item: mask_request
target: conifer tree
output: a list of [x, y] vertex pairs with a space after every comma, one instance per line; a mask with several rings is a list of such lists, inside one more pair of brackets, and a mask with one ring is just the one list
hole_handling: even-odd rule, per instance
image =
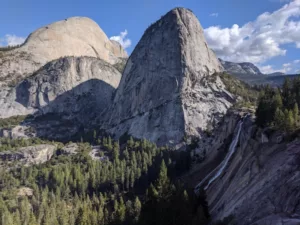
[[169, 179], [167, 175], [167, 168], [165, 163], [163, 159], [160, 168], [159, 176], [157, 181], [156, 182], [156, 189], [158, 193], [159, 196], [162, 197], [165, 195], [168, 190], [170, 183]]
[[128, 146], [131, 150], [134, 146], [134, 141], [132, 137], [133, 136], [131, 136], [127, 143], [128, 143]]
[[151, 183], [148, 189], [147, 190], [147, 196], [148, 200], [152, 201], [156, 201], [159, 196], [159, 193], [158, 192], [152, 183]]
[[38, 225], [38, 223], [37, 223], [35, 215], [34, 215], [32, 211], [30, 214], [29, 223], [29, 225]]
[[296, 104], [295, 102], [293, 110], [294, 118], [295, 125], [298, 125], [299, 121], [299, 110], [297, 102]]
[[99, 224], [104, 224], [104, 215], [103, 208], [104, 207], [100, 206], [98, 212], [98, 220]]
[[274, 125], [279, 129], [285, 126], [285, 116], [281, 109], [277, 108], [275, 112], [274, 121]]
[[139, 196], [136, 196], [133, 207], [134, 209], [134, 221], [136, 224], [139, 220], [140, 215], [142, 207], [142, 205], [138, 197]]
[[114, 142], [113, 151], [113, 159], [118, 165], [119, 159], [119, 150], [120, 146], [119, 148], [119, 142]]
[[123, 198], [121, 196], [120, 201], [117, 211], [117, 219], [120, 224], [121, 224], [125, 221], [126, 213], [126, 209]]
[[75, 224], [78, 225], [89, 225], [89, 220], [87, 210], [81, 207], [79, 210]]
[[96, 141], [97, 139], [97, 133], [95, 129], [93, 132], [93, 141]]
[[285, 118], [285, 122], [284, 129], [289, 132], [291, 132], [293, 130], [294, 124], [294, 116], [292, 110], [289, 110], [285, 109], [284, 114]]
[[112, 140], [110, 136], [108, 138], [108, 142], [107, 147], [110, 152], [113, 148], [112, 144]]

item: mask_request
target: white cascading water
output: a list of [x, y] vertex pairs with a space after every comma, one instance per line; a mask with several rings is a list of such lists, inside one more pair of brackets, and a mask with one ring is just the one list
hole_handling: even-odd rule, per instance
[[[215, 175], [210, 179], [208, 183], [204, 188], [204, 190], [207, 190], [211, 183], [213, 183], [222, 173], [223, 172], [232, 156], [235, 152], [236, 148], [240, 135], [240, 134], [242, 127], [243, 122], [241, 119], [238, 124], [238, 130], [233, 140], [230, 145], [228, 154], [227, 155], [220, 165], [216, 169], [219, 167], [220, 167]], [[215, 170], [214, 170], [209, 174], [195, 187], [195, 191], [196, 193], [198, 192], [200, 187]]]

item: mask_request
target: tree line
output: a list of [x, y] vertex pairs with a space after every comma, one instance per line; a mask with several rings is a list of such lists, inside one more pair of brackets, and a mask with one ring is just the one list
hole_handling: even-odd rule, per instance
[[256, 112], [256, 121], [258, 125], [263, 127], [267, 126], [271, 126], [277, 129], [280, 129], [286, 132], [291, 132], [298, 128], [299, 128], [299, 109], [298, 107], [300, 103], [300, 78], [296, 78], [292, 80], [288, 78], [286, 78], [281, 88], [277, 87], [272, 87], [268, 85], [262, 88], [261, 92], [259, 96], [258, 104]]

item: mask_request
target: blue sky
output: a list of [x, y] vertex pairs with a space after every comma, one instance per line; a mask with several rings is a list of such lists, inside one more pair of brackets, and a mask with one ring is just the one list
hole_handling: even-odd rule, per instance
[[23, 41], [29, 33], [44, 25], [73, 16], [86, 16], [95, 20], [109, 37], [120, 36], [120, 32], [127, 30], [127, 36], [117, 37], [125, 43], [127, 52], [131, 53], [146, 28], [174, 7], [180, 6], [192, 9], [200, 21], [204, 29], [207, 40], [211, 48], [215, 50], [218, 56], [226, 60], [237, 61], [249, 61], [254, 63], [267, 73], [278, 71], [289, 73], [294, 73], [300, 69], [300, 0], [183, 0], [129, 0], [125, 1], [109, 0], [38, 0], [1, 0], [0, 29], [0, 45], [15, 44]]

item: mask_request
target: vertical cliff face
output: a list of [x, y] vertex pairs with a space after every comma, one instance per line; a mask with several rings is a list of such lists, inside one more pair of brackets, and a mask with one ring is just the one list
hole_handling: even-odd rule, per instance
[[[95, 113], [99, 113], [111, 104], [113, 94], [118, 85], [121, 78], [121, 74], [114, 67], [100, 59], [89, 57], [66, 57], [50, 62], [36, 72], [31, 76], [12, 88], [3, 88], [0, 92], [0, 102], [1, 106], [0, 113], [1, 118], [19, 115], [25, 115], [37, 112], [46, 113], [63, 113], [72, 116], [79, 113], [85, 108], [90, 108], [90, 114]], [[82, 114], [82, 120], [89, 116]]]
[[222, 67], [214, 54], [208, 47], [204, 37], [202, 28], [198, 20], [191, 11], [183, 8], [176, 8], [168, 13], [147, 29], [128, 61], [114, 99], [113, 105], [107, 111], [102, 120], [104, 124], [102, 128], [115, 135], [117, 138], [126, 133], [138, 138], [145, 138], [163, 144], [176, 144], [183, 140], [185, 135], [199, 135], [211, 124], [216, 122], [226, 111], [231, 105], [229, 101], [230, 97], [226, 92], [221, 81], [217, 76], [212, 78], [212, 74], [222, 71]]
[[[34, 114], [34, 120], [26, 121], [26, 124], [35, 130], [35, 135], [44, 138], [62, 140], [68, 139], [76, 134], [99, 114], [111, 105], [114, 94], [121, 78], [120, 72], [110, 64], [102, 60], [92, 57], [65, 57], [48, 63], [32, 75], [24, 80], [14, 87], [10, 88], [4, 88], [0, 90], [0, 118], [7, 118], [12, 116]], [[24, 136], [27, 127], [21, 127], [22, 132], [11, 131], [13, 137]]]

